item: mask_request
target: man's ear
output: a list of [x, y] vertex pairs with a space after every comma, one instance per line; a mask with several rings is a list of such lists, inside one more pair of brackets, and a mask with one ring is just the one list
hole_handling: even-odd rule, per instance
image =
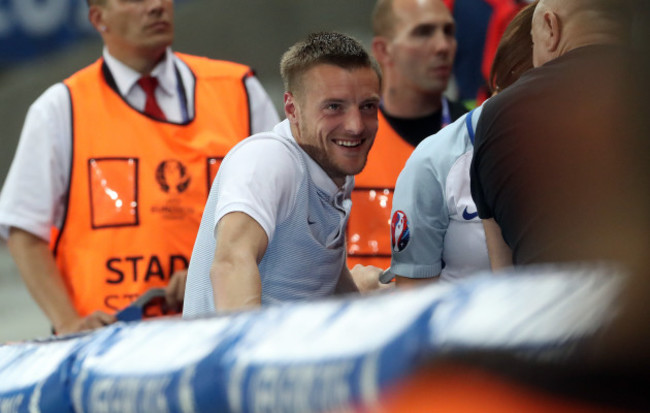
[[297, 123], [298, 112], [297, 103], [294, 95], [290, 92], [284, 92], [284, 106], [285, 114], [290, 123], [295, 124]]
[[374, 56], [378, 63], [382, 66], [386, 65], [390, 59], [389, 42], [387, 38], [382, 36], [375, 36], [372, 41], [371, 45], [371, 49]]
[[92, 25], [100, 34], [106, 31], [107, 27], [103, 21], [103, 17], [102, 8], [97, 5], [90, 5], [88, 13], [88, 20]]
[[548, 51], [552, 53], [556, 52], [559, 46], [561, 35], [561, 22], [558, 15], [556, 13], [549, 11], [544, 14], [544, 22], [545, 30], [547, 30], [546, 47]]

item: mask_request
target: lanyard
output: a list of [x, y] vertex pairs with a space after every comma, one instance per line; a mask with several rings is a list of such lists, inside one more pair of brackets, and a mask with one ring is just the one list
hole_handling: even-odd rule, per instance
[[185, 123], [189, 121], [188, 105], [186, 92], [184, 86], [180, 73], [175, 64], [174, 66], [177, 82], [177, 90], [180, 103], [181, 117], [181, 123]]
[[475, 136], [472, 120], [472, 116], [475, 110], [476, 109], [472, 109], [466, 116], [466, 126], [469, 137], [472, 144], [474, 146]]
[[449, 104], [447, 98], [443, 96], [441, 99], [442, 108], [441, 121], [441, 129], [447, 126], [451, 123], [451, 117], [450, 113]]

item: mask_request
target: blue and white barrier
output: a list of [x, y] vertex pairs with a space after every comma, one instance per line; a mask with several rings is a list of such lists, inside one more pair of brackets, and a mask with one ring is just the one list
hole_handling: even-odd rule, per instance
[[417, 290], [384, 292], [360, 298], [351, 297], [269, 307], [258, 310], [194, 320], [166, 319], [132, 323], [119, 323], [82, 336], [0, 346], [0, 412], [315, 412], [375, 402], [383, 390], [415, 371], [422, 362], [450, 352], [470, 350], [506, 350], [527, 357], [558, 355], [569, 358], [577, 343], [606, 324], [622, 282], [612, 269], [574, 268], [569, 270], [540, 269], [513, 276], [480, 275], [457, 285], [435, 284]]

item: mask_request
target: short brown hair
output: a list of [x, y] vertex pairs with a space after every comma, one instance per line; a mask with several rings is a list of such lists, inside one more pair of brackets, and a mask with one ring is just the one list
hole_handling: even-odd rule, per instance
[[280, 70], [286, 92], [295, 93], [296, 89], [300, 89], [300, 79], [305, 72], [314, 66], [320, 64], [329, 64], [348, 69], [368, 67], [375, 71], [381, 84], [381, 72], [376, 62], [358, 41], [347, 35], [334, 32], [319, 32], [310, 34], [306, 39], [298, 42], [292, 46], [283, 54], [280, 65]]
[[502, 90], [514, 83], [522, 74], [533, 67], [532, 58], [532, 50], [531, 27], [532, 17], [538, 1], [536, 1], [524, 7], [513, 19], [509, 24], [503, 34], [497, 49], [492, 65], [488, 84], [491, 94]]

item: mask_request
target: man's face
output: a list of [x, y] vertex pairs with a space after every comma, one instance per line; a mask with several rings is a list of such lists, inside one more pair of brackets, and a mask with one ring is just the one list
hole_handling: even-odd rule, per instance
[[333, 180], [339, 186], [343, 184], [346, 176], [359, 173], [365, 165], [368, 153], [374, 141], [378, 125], [377, 114], [380, 97], [378, 76], [372, 68], [355, 68], [350, 70], [328, 64], [320, 64], [309, 69], [303, 74], [295, 94], [285, 93], [285, 112], [292, 125], [292, 129], [297, 142], [323, 169]]
[[106, 43], [112, 53], [116, 50], [127, 52], [131, 51], [150, 52], [159, 52], [172, 44], [174, 34], [173, 19], [173, 0], [106, 0], [105, 5], [101, 7], [101, 24], [105, 26], [104, 37]]
[[413, 88], [425, 93], [442, 93], [446, 88], [452, 71], [453, 63], [457, 47], [455, 36], [455, 24], [451, 14], [441, 0], [394, 0], [393, 8], [395, 16], [393, 36], [388, 42], [386, 51], [389, 57], [389, 63], [401, 80], [402, 86]]

